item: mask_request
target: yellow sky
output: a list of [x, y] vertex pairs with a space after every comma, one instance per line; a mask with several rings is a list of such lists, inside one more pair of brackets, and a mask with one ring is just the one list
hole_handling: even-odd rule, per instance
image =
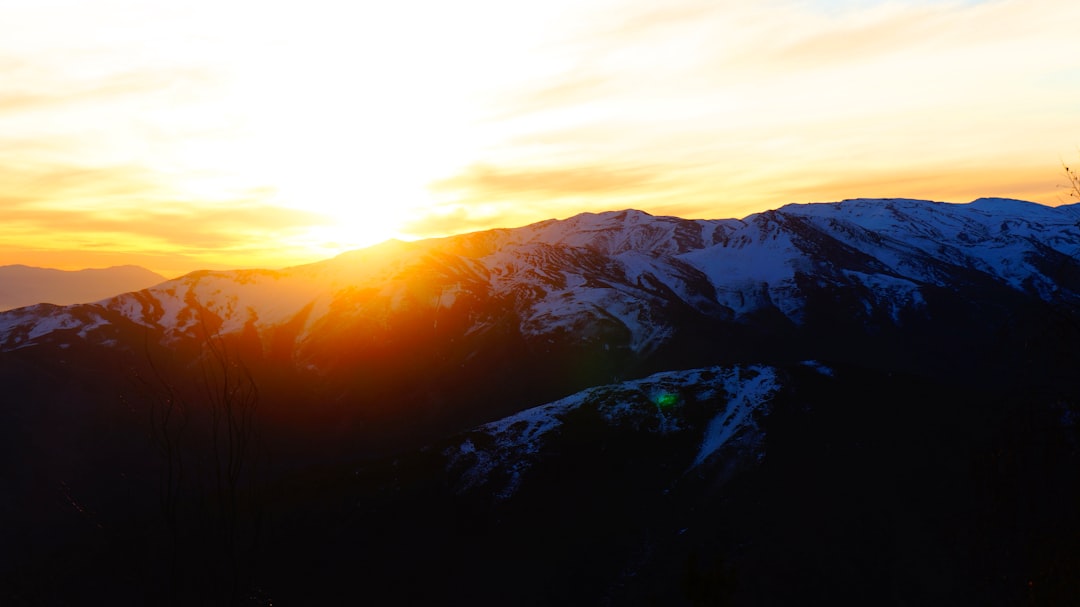
[[2, 0], [0, 12], [0, 262], [75, 269], [133, 262], [172, 275], [199, 268], [276, 267], [312, 261], [392, 237], [426, 237], [627, 207], [688, 217], [732, 218], [786, 203], [897, 196], [963, 202], [982, 196], [1011, 196], [1055, 205], [1066, 199], [1060, 162], [1080, 160], [1080, 3], [1069, 0], [911, 1], [546, 0], [538, 3], [485, 0], [367, 2], [198, 0]]

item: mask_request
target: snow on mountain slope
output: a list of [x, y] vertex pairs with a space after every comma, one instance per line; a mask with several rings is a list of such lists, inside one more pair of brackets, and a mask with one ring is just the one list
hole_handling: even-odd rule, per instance
[[776, 304], [786, 316], [794, 318], [799, 317], [798, 300], [794, 295], [796, 273], [812, 271], [811, 258], [796, 245], [791, 234], [785, 231], [780, 223], [765, 215], [753, 216], [723, 243], [681, 254], [680, 259], [701, 270], [715, 288], [718, 302], [734, 311], [738, 315], [748, 313], [767, 305]]
[[645, 251], [662, 255], [674, 255], [704, 246], [701, 227], [696, 223], [673, 217], [658, 217], [636, 210], [600, 213], [584, 213], [562, 221], [549, 221], [522, 228], [521, 237], [533, 242], [541, 242], [587, 248], [611, 256], [628, 251]]
[[630, 347], [636, 351], [643, 351], [665, 338], [670, 332], [655, 314], [662, 298], [643, 284], [643, 274], [678, 278], [674, 272], [667, 272], [646, 260], [610, 258], [586, 248], [555, 244], [529, 242], [514, 248], [505, 248], [479, 260], [492, 273], [491, 288], [494, 295], [514, 298], [518, 312], [522, 317], [521, 327], [525, 334], [536, 336], [555, 330], [578, 333], [582, 338], [591, 338], [599, 326], [607, 324], [628, 331]]
[[290, 321], [302, 312], [314, 319], [326, 313], [336, 295], [358, 286], [385, 284], [410, 267], [430, 248], [429, 243], [408, 243], [390, 241], [366, 249], [350, 252], [324, 262], [275, 270], [199, 271], [140, 292], [117, 297], [105, 303], [108, 309], [117, 311], [139, 324], [160, 329], [174, 337], [191, 333], [203, 323], [209, 322], [213, 330], [225, 333], [239, 331], [250, 322], [261, 329]]
[[31, 346], [39, 339], [63, 331], [70, 331], [81, 339], [86, 339], [89, 333], [106, 325], [108, 321], [102, 316], [100, 306], [85, 304], [62, 307], [49, 304], [38, 304], [0, 313], [0, 351], [15, 350]]
[[732, 376], [728, 377], [724, 385], [726, 393], [732, 395], [724, 410], [713, 418], [708, 425], [699, 451], [694, 461], [695, 466], [704, 463], [741, 431], [748, 427], [757, 429], [752, 414], [768, 400], [778, 387], [778, 380], [775, 370], [770, 368], [761, 368], [751, 369], [754, 373], [747, 373], [748, 379], [744, 379], [740, 370], [736, 368]]
[[190, 333], [204, 323], [211, 323], [211, 329], [225, 333], [239, 332], [248, 322], [270, 325], [279, 324], [288, 320], [325, 291], [325, 287], [305, 276], [287, 272], [258, 270], [235, 272], [197, 272], [143, 291], [124, 295], [106, 302], [105, 306], [142, 325], [160, 329], [173, 337]]
[[826, 284], [864, 286], [872, 295], [865, 304], [885, 307], [894, 319], [901, 308], [919, 308], [924, 300], [921, 290], [926, 285], [955, 288], [971, 280], [973, 272], [1049, 301], [1076, 299], [1080, 291], [1074, 277], [1080, 255], [1080, 204], [1053, 208], [1021, 201], [982, 199], [965, 205], [902, 199], [857, 199], [836, 203], [798, 204], [747, 217], [726, 243], [686, 253], [680, 257], [706, 272], [718, 291], [718, 300], [742, 314], [770, 303], [798, 322], [806, 299], [798, 282], [800, 275]]
[[974, 269], [991, 275], [1020, 290], [1032, 287], [1043, 297], [1053, 297], [1055, 279], [1045, 275], [1036, 260], [1052, 252], [1073, 260], [1080, 259], [1080, 204], [1053, 208], [1028, 202], [1004, 199], [980, 199], [968, 204], [951, 204], [902, 199], [890, 200], [858, 199], [831, 204], [787, 205], [778, 212], [807, 218], [814, 227], [857, 249], [870, 252], [893, 273], [916, 280], [944, 286], [950, 283], [950, 275], [939, 271], [942, 265]]
[[[733, 366], [658, 373], [642, 379], [593, 388], [548, 404], [532, 408], [475, 429], [458, 444], [447, 449], [448, 469], [456, 479], [457, 491], [465, 491], [490, 483], [497, 483], [493, 493], [502, 500], [513, 494], [535, 463], [543, 459], [547, 450], [556, 449], [564, 425], [573, 423], [572, 414], [586, 410], [597, 415], [607, 426], [663, 434], [698, 435], [700, 447], [690, 466], [699, 466], [718, 454], [724, 446], [743, 440], [758, 458], [762, 455], [759, 427], [755, 418], [765, 413], [769, 402], [781, 383], [775, 368], [759, 366]], [[687, 411], [694, 406], [701, 407], [705, 411]], [[702, 413], [710, 419], [704, 428]]]
[[[351, 326], [393, 330], [401, 317], [445, 327], [448, 314], [459, 317], [463, 334], [480, 332], [510, 321], [525, 338], [541, 343], [554, 338], [613, 345], [644, 356], [670, 341], [676, 329], [673, 319], [698, 317], [739, 322], [762, 310], [776, 310], [797, 324], [803, 322], [810, 301], [843, 293], [854, 313], [900, 323], [905, 313], [924, 309], [926, 288], [958, 289], [993, 284], [1051, 302], [1080, 302], [1080, 204], [1054, 208], [1018, 201], [988, 198], [962, 205], [903, 199], [858, 199], [832, 203], [790, 205], [737, 220], [687, 220], [632, 211], [582, 214], [569, 219], [410, 243], [393, 241], [317, 263], [274, 271], [200, 272], [100, 303], [99, 316], [119, 315], [160, 334], [165, 341], [190, 338], [204, 328], [221, 334], [251, 329], [261, 336], [287, 325], [295, 347], [317, 349], [320, 336]], [[14, 315], [0, 313], [0, 345], [25, 347], [63, 322], [45, 318], [70, 312], [40, 307]], [[26, 329], [38, 317], [41, 327]]]

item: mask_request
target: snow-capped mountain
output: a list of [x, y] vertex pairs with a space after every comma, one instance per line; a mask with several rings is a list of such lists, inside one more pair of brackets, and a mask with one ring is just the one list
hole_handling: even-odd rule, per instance
[[[38, 572], [0, 575], [1, 603], [38, 579], [43, 589], [61, 555], [82, 555], [64, 598], [85, 597], [85, 585], [131, 573], [102, 596], [143, 589], [130, 603], [166, 603], [164, 579], [189, 589], [188, 603], [206, 603], [242, 570], [252, 573], [246, 584], [283, 601], [333, 603], [356, 587], [375, 604], [569, 604], [1018, 603], [1080, 598], [1068, 588], [1080, 535], [1080, 444], [1075, 376], [1080, 351], [1080, 205], [1052, 208], [1015, 200], [981, 199], [966, 205], [890, 198], [787, 206], [741, 219], [691, 220], [622, 210], [411, 243], [393, 241], [312, 264], [277, 270], [199, 272], [90, 304], [29, 306], [0, 313], [0, 515], [29, 526], [0, 530], [0, 546], [25, 546], [0, 556], [0, 570]], [[243, 538], [273, 545], [242, 553]], [[273, 521], [273, 532], [260, 537], [255, 521]]]
[[468, 310], [466, 333], [480, 332], [501, 321], [500, 313], [512, 313], [521, 333], [529, 338], [564, 332], [584, 341], [603, 340], [643, 356], [669, 340], [676, 329], [669, 321], [675, 307], [720, 320], [738, 320], [773, 309], [797, 325], [806, 321], [808, 301], [823, 290], [846, 289], [862, 304], [852, 312], [868, 319], [883, 317], [899, 323], [902, 315], [917, 315], [925, 308], [927, 290], [999, 286], [1052, 303], [1075, 303], [1080, 295], [1080, 205], [1052, 208], [1014, 200], [982, 199], [969, 204], [864, 199], [825, 204], [791, 205], [738, 220], [685, 220], [630, 211], [580, 215], [566, 220], [415, 243], [392, 242], [315, 264], [274, 271], [197, 272], [136, 293], [119, 296], [81, 311], [45, 308], [0, 316], [0, 343], [4, 349], [24, 347], [57, 327], [122, 318], [155, 331], [166, 341], [196, 336], [203, 328], [224, 335], [254, 327], [266, 346], [287, 325], [301, 361], [317, 355], [319, 330], [365, 324], [373, 331], [406, 314], [425, 317], [436, 330], [441, 319]]

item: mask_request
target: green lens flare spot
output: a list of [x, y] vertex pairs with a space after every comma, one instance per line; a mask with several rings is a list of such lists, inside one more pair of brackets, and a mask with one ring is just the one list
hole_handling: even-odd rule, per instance
[[669, 409], [679, 403], [679, 397], [676, 393], [665, 391], [658, 391], [651, 396], [654, 403], [659, 409], [664, 410]]

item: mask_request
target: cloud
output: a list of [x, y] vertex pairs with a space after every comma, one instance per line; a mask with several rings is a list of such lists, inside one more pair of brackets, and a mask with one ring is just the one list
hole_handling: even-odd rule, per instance
[[284, 234], [293, 233], [315, 225], [327, 225], [329, 218], [304, 211], [271, 206], [248, 200], [223, 201], [213, 205], [161, 200], [155, 200], [134, 208], [97, 208], [89, 210], [21, 208], [6, 211], [6, 225], [0, 232], [48, 233], [85, 242], [92, 241], [109, 242], [111, 246], [121, 246], [124, 241], [153, 241], [167, 249], [184, 250], [225, 250], [249, 246], [253, 243], [260, 247]]
[[478, 216], [474, 208], [471, 212], [467, 206], [459, 205], [445, 205], [437, 208], [429, 209], [427, 213], [406, 223], [401, 229], [404, 234], [420, 237], [438, 237], [499, 227], [508, 227], [514, 225], [513, 221], [508, 217], [509, 213], [497, 213], [493, 215]]
[[217, 208], [188, 203], [169, 203], [158, 201], [144, 210], [24, 210], [6, 214], [0, 230], [0, 263], [16, 263], [72, 269], [136, 263], [164, 274], [175, 275], [198, 269], [223, 269], [231, 267], [279, 267], [314, 261], [326, 257], [300, 244], [291, 244], [291, 239], [312, 226], [328, 225], [327, 218], [309, 213], [245, 201], [229, 201]]
[[822, 23], [821, 28], [810, 28], [806, 34], [793, 36], [770, 49], [766, 47], [755, 63], [761, 67], [770, 67], [774, 70], [828, 69], [853, 63], [867, 63], [876, 61], [885, 55], [907, 52], [930, 45], [931, 41], [948, 32], [949, 27], [942, 10], [929, 7], [913, 7], [900, 12], [880, 11], [858, 20], [840, 20]]
[[443, 192], [460, 192], [468, 199], [478, 201], [504, 201], [549, 200], [569, 197], [602, 196], [639, 190], [647, 186], [656, 184], [665, 174], [653, 168], [632, 167], [588, 166], [548, 168], [501, 168], [485, 165], [475, 165], [458, 175], [435, 182], [430, 186], [433, 190]]
[[[70, 75], [57, 73], [37, 73], [31, 78], [17, 76], [27, 71], [21, 63], [5, 62], [0, 59], [0, 78], [11, 83], [0, 94], [0, 114], [23, 113], [28, 111], [53, 110], [106, 101], [114, 101], [127, 97], [143, 97], [159, 94], [189, 95], [193, 91], [204, 91], [221, 81], [207, 68], [181, 67], [132, 70], [86, 78], [75, 78]], [[12, 63], [17, 67], [11, 70]]]
[[614, 80], [585, 69], [581, 69], [574, 72], [552, 76], [528, 83], [521, 89], [503, 92], [495, 101], [500, 107], [506, 108], [506, 112], [495, 119], [502, 120], [518, 116], [565, 106], [586, 103], [602, 98], [613, 93], [612, 86]]
[[279, 245], [282, 237], [331, 222], [326, 216], [306, 211], [282, 208], [266, 203], [268, 192], [252, 191], [243, 196], [214, 201], [177, 199], [159, 176], [140, 167], [87, 167], [42, 165], [0, 169], [0, 211], [5, 219], [0, 225], [0, 240], [18, 241], [31, 248], [69, 247], [75, 249], [111, 247], [118, 250], [157, 250], [196, 254], [214, 251], [272, 248]]
[[980, 197], [1003, 197], [1024, 199], [1054, 205], [1063, 188], [1055, 184], [1060, 182], [1053, 168], [1027, 164], [1013, 166], [1005, 169], [995, 166], [957, 166], [933, 168], [922, 167], [913, 169], [868, 171], [851, 174], [834, 175], [814, 181], [808, 181], [783, 190], [791, 202], [829, 201], [858, 197], [908, 197], [950, 202], [967, 202]]
[[161, 189], [154, 181], [151, 173], [140, 167], [115, 166], [111, 167], [90, 167], [52, 163], [47, 161], [24, 159], [20, 162], [13, 154], [0, 167], [0, 210], [10, 222], [18, 211], [33, 210], [67, 210], [82, 208], [93, 208], [99, 201], [133, 201], [141, 197], [152, 197]]
[[[553, 173], [582, 166], [647, 166], [649, 178], [624, 190], [597, 188], [593, 204], [621, 203], [620, 193], [640, 193], [650, 204], [674, 190], [687, 199], [704, 200], [712, 187], [714, 198], [764, 205], [782, 203], [786, 192], [836, 198], [812, 185], [780, 189], [779, 184], [822, 182], [845, 192], [877, 184], [899, 196], [914, 190], [938, 198], [980, 189], [1021, 191], [1045, 199], [1054, 179], [1058, 158], [1076, 145], [1078, 84], [1062, 77], [1080, 67], [1072, 24], [1080, 15], [1080, 5], [1040, 1], [999, 0], [991, 2], [866, 2], [825, 10], [816, 2], [723, 3], [676, 1], [661, 6], [619, 2], [620, 10], [598, 11], [548, 50], [574, 57], [527, 87], [498, 98], [501, 122], [489, 128], [502, 137], [478, 165], [500, 167], [492, 175], [479, 170], [450, 180], [465, 196], [487, 201], [516, 195], [521, 200], [586, 194], [553, 178], [549, 187], [535, 186], [526, 167], [523, 179], [516, 179], [518, 167], [542, 165]], [[984, 178], [967, 166], [984, 166], [997, 175], [1012, 175], [1010, 184]], [[1040, 165], [1046, 177], [1037, 185]]]
[[563, 70], [544, 74], [537, 86], [502, 97], [501, 115], [517, 117], [520, 113], [544, 113], [570, 121], [611, 122], [647, 128], [665, 128], [665, 117], [695, 116], [703, 133], [721, 131], [732, 122], [758, 124], [760, 105], [791, 107], [796, 121], [843, 117], [844, 112], [857, 105], [880, 112], [930, 105], [948, 111], [980, 97], [1007, 94], [1013, 107], [1046, 105], [1046, 100], [1018, 99], [1021, 89], [1058, 61], [1076, 64], [1078, 52], [1066, 50], [1073, 35], [1061, 10], [1080, 19], [1077, 6], [1051, 7], [1049, 2], [1002, 1], [982, 4], [942, 3], [872, 3], [841, 11], [823, 11], [816, 4], [791, 2], [747, 3], [674, 2], [649, 11], [638, 3], [620, 4], [628, 9], [603, 14], [605, 21], [591, 21], [565, 43], [576, 60], [565, 64]]

